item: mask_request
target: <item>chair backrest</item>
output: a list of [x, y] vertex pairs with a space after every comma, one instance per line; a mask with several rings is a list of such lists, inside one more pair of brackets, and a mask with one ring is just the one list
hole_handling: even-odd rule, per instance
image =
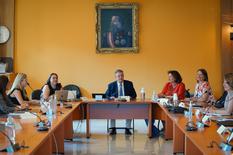
[[81, 96], [82, 97], [80, 89], [77, 85], [71, 84], [64, 86], [63, 89], [66, 90], [70, 91], [68, 90], [72, 91], [76, 91], [76, 97], [78, 100]]
[[185, 98], [189, 98], [193, 96], [194, 95], [190, 94], [189, 90], [190, 92], [190, 89], [186, 89], [188, 90], [185, 90]]
[[34, 100], [40, 100], [41, 95], [42, 91], [41, 89], [38, 89], [34, 90], [31, 94], [31, 99]]
[[96, 95], [102, 95], [103, 98], [106, 98], [106, 95], [103, 93], [92, 93], [92, 98], [95, 98]]

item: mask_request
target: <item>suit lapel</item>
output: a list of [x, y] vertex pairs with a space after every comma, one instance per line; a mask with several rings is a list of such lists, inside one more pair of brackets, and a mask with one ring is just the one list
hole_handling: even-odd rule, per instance
[[125, 79], [124, 82], [124, 95], [127, 96], [127, 87]]
[[118, 98], [118, 85], [116, 80], [115, 85], [116, 98], [117, 96]]

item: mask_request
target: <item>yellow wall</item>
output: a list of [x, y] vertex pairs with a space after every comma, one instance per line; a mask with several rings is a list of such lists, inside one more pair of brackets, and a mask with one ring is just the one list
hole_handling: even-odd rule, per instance
[[28, 74], [31, 85], [35, 88], [40, 88], [51, 72], [57, 72], [63, 85], [70, 83], [74, 83], [80, 86], [86, 96], [93, 92], [101, 92], [105, 91], [107, 84], [115, 78], [113, 73], [116, 68], [122, 68], [125, 72], [126, 79], [132, 80], [138, 93], [141, 87], [144, 87], [150, 96], [153, 89], [160, 91], [167, 80], [167, 70], [176, 69], [180, 71], [187, 87], [193, 90], [195, 83], [196, 70], [201, 67], [208, 69], [211, 84], [215, 93], [219, 95], [222, 88], [221, 82], [220, 59], [220, 0], [136, 0], [132, 2], [139, 2], [140, 37], [139, 38], [140, 50], [139, 54], [96, 54], [95, 49], [95, 3], [100, 2], [96, 0], [18, 0], [16, 3], [16, 17], [15, 68], [15, 72], [24, 72]]

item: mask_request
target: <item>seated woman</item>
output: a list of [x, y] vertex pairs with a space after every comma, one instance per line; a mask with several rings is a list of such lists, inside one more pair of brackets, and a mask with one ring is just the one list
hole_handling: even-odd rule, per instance
[[7, 85], [9, 80], [8, 79], [6, 76], [0, 76], [0, 115], [2, 114], [6, 114], [11, 113], [15, 111], [15, 106], [16, 105], [12, 104], [7, 95], [6, 92]]
[[49, 98], [50, 96], [55, 94], [55, 91], [63, 89], [62, 88], [62, 87], [61, 83], [58, 83], [58, 75], [55, 73], [51, 73], [46, 83], [42, 88], [42, 95], [43, 99], [48, 100], [49, 100]]
[[163, 89], [161, 93], [158, 94], [158, 97], [167, 97], [171, 99], [174, 93], [176, 93], [178, 97], [179, 100], [183, 100], [185, 97], [185, 86], [183, 82], [182, 84], [182, 78], [178, 71], [174, 70], [170, 70], [172, 71], [168, 71], [168, 76], [169, 82], [167, 83], [166, 84]]
[[[173, 94], [176, 93], [178, 97], [179, 100], [181, 100], [185, 98], [185, 86], [182, 82], [182, 80], [181, 76], [178, 71], [172, 70], [170, 71], [168, 71], [168, 77], [169, 81], [164, 87], [161, 93], [158, 94], [158, 97], [166, 97], [170, 99], [172, 99]], [[155, 120], [152, 120], [152, 137], [158, 137], [159, 135], [159, 130], [154, 124]], [[146, 119], [145, 121], [148, 126], [148, 120]], [[164, 126], [164, 123], [163, 124]]]
[[18, 73], [15, 79], [11, 88], [7, 94], [12, 103], [18, 106], [23, 109], [28, 107], [30, 103], [31, 104], [38, 104], [39, 102], [40, 101], [34, 100], [29, 101], [29, 98], [27, 97], [26, 88], [28, 85], [27, 79], [27, 75], [23, 73]]
[[224, 103], [224, 108], [217, 110], [215, 110], [215, 112], [223, 115], [232, 115], [233, 113], [233, 73], [227, 73], [229, 74], [225, 74], [224, 79], [223, 86], [225, 91], [227, 91], [227, 95]]
[[212, 93], [211, 87], [208, 81], [208, 75], [206, 70], [204, 69], [199, 69], [197, 72], [197, 79], [196, 77], [197, 83], [195, 87], [194, 97], [190, 99], [194, 102], [196, 102], [202, 106], [206, 107], [210, 103], [214, 101], [214, 97]]

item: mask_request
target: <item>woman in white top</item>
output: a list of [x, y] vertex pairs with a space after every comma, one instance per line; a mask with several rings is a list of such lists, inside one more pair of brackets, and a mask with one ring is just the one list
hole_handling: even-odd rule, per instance
[[42, 95], [43, 99], [48, 100], [49, 100], [49, 97], [55, 94], [56, 91], [61, 90], [62, 90], [62, 86], [61, 83], [58, 82], [58, 75], [55, 73], [51, 73], [46, 83], [42, 88]]
[[224, 79], [223, 85], [225, 92], [226, 90], [228, 94], [227, 94], [224, 104], [224, 108], [223, 108], [219, 110], [215, 110], [215, 112], [220, 114], [227, 115], [231, 115], [233, 112], [233, 73], [227, 73], [229, 74], [225, 74]]

